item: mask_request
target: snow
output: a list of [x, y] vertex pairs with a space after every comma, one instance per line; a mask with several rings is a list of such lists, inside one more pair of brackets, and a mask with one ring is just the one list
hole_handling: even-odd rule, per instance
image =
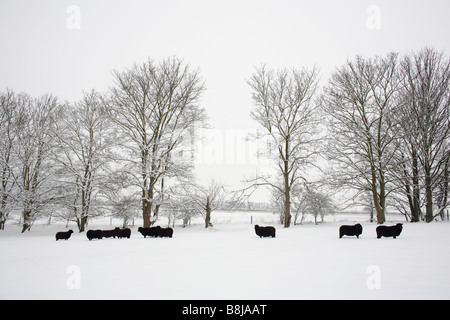
[[[347, 216], [345, 223], [337, 216], [320, 225], [304, 224], [285, 229], [275, 223], [276, 216], [265, 213], [214, 213], [213, 217], [215, 223], [213, 229], [204, 229], [200, 220], [187, 228], [175, 227], [173, 238], [143, 238], [137, 231], [138, 223], [132, 230], [131, 239], [105, 239], [88, 241], [84, 233], [78, 234], [75, 225], [69, 225], [75, 232], [69, 240], [56, 242], [54, 236], [57, 231], [66, 230], [64, 225], [56, 223], [49, 226], [36, 223], [30, 232], [20, 235], [20, 227], [10, 224], [0, 234], [0, 261], [2, 276], [0, 299], [237, 299], [450, 299], [450, 257], [447, 246], [450, 241], [450, 223], [444, 222], [405, 224], [401, 236], [395, 240], [391, 238], [376, 239], [375, 224], [371, 224], [362, 216]], [[338, 238], [338, 228], [342, 223], [353, 224], [355, 220], [362, 221], [364, 231], [360, 239], [353, 237]], [[277, 229], [277, 238], [257, 238], [253, 229], [255, 224], [273, 224]], [[91, 221], [91, 228], [111, 229], [120, 222]], [[394, 218], [388, 224], [397, 223], [401, 218]], [[254, 225], [249, 223], [252, 214]]]

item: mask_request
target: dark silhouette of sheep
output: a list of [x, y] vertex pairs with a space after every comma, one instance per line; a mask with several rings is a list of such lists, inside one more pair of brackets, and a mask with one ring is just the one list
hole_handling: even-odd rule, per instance
[[117, 227], [113, 230], [116, 232], [116, 236], [120, 239], [121, 238], [127, 238], [129, 239], [131, 235], [131, 230], [128, 228], [121, 229], [118, 227]]
[[102, 230], [102, 237], [105, 238], [116, 237], [116, 230], [114, 229], [112, 230]]
[[344, 235], [349, 236], [356, 236], [358, 239], [360, 234], [361, 236], [363, 229], [361, 225], [362, 224], [357, 224], [352, 226], [348, 225], [344, 225], [339, 228], [339, 238], [342, 238]]
[[87, 238], [91, 241], [93, 239], [101, 239], [103, 238], [103, 234], [102, 230], [88, 230], [86, 234]]
[[151, 227], [147, 228], [141, 227], [138, 228], [138, 232], [140, 232], [146, 239], [146, 236], [154, 237], [158, 237], [159, 235], [159, 231], [160, 227], [159, 226], [157, 227]]
[[255, 232], [260, 238], [263, 237], [270, 237], [275, 238], [276, 229], [274, 227], [270, 226], [264, 227], [260, 227], [259, 225], [255, 225]]
[[173, 229], [169, 227], [167, 228], [156, 227], [159, 228], [158, 233], [159, 237], [167, 237], [172, 238], [173, 233]]
[[68, 240], [73, 232], [73, 230], [69, 230], [65, 232], [57, 232], [55, 236], [56, 240], [56, 241], [61, 240]]
[[395, 239], [401, 234], [402, 230], [402, 225], [403, 224], [399, 223], [394, 226], [378, 226], [376, 229], [377, 237], [378, 239], [382, 237], [392, 237]]
[[155, 237], [167, 237], [172, 238], [173, 233], [173, 229], [169, 227], [170, 228], [161, 228], [160, 226], [156, 226], [156, 227], [145, 228], [141, 227], [138, 228], [138, 232], [140, 232], [146, 239], [146, 236]]

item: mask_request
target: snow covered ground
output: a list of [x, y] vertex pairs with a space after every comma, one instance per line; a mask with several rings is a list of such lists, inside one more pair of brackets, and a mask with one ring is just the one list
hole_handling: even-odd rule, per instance
[[[35, 224], [31, 232], [20, 234], [20, 227], [8, 224], [7, 230], [0, 232], [0, 262], [2, 277], [0, 288], [0, 299], [226, 299], [450, 299], [450, 256], [448, 248], [450, 241], [450, 223], [443, 222], [410, 224], [405, 222], [402, 235], [395, 240], [391, 238], [376, 239], [375, 225], [367, 222], [365, 216], [345, 216], [346, 222], [339, 221], [344, 217], [328, 217], [328, 222], [320, 225], [304, 224], [285, 229], [275, 224], [276, 216], [266, 213], [213, 213], [215, 224], [213, 229], [204, 229], [199, 220], [187, 228], [175, 227], [173, 238], [143, 238], [133, 226], [131, 239], [107, 239], [88, 241], [85, 235], [77, 233], [75, 224], [70, 226], [75, 232], [69, 241], [55, 241], [54, 233], [65, 229], [63, 224], [56, 223], [49, 226]], [[338, 238], [338, 228], [342, 223], [353, 224], [362, 220], [364, 231], [360, 238]], [[277, 237], [260, 239], [255, 234], [249, 218], [253, 215], [253, 223], [274, 225], [277, 229]], [[112, 229], [108, 221], [91, 221], [89, 228]], [[389, 223], [395, 223], [402, 217], [391, 217]], [[119, 221], [113, 221], [113, 226], [120, 225]]]

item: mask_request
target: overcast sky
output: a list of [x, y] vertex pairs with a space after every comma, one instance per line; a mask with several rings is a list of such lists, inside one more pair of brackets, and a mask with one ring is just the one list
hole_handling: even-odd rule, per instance
[[[255, 147], [242, 144], [241, 139], [247, 130], [257, 126], [250, 118], [251, 105], [249, 88], [245, 81], [256, 67], [265, 62], [272, 67], [286, 67], [319, 66], [322, 80], [326, 81], [332, 70], [358, 54], [369, 57], [394, 51], [403, 53], [429, 46], [450, 53], [450, 0], [337, 1], [333, 0], [302, 1], [296, 0], [159, 0], [85, 0], [0, 0], [0, 90], [24, 91], [36, 96], [50, 92], [65, 100], [74, 101], [80, 98], [83, 90], [97, 89], [104, 92], [111, 84], [111, 70], [128, 68], [135, 62], [140, 63], [149, 58], [159, 60], [172, 55], [182, 58], [194, 68], [199, 67], [208, 87], [202, 102], [209, 116], [210, 124], [215, 130], [209, 143], [202, 147], [198, 169], [199, 175], [204, 178], [214, 177], [232, 185], [246, 174], [254, 174], [256, 167], [252, 154]], [[214, 150], [216, 145], [224, 152]]]

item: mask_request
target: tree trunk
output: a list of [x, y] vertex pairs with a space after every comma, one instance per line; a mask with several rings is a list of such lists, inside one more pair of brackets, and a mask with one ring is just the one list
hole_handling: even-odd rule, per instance
[[432, 185], [431, 168], [427, 165], [425, 165], [425, 175], [426, 195], [426, 222], [430, 222], [434, 220], [433, 213], [433, 202]]
[[285, 187], [284, 192], [284, 196], [285, 200], [284, 203], [285, 208], [284, 221], [284, 227], [286, 228], [290, 227], [291, 216], [290, 213], [290, 193], [289, 178], [287, 173], [284, 173]]
[[370, 200], [370, 223], [373, 223], [374, 219], [374, 209], [373, 200]]
[[81, 208], [81, 216], [79, 226], [79, 231], [80, 233], [85, 231], [85, 227], [87, 222], [89, 206], [89, 200], [90, 196], [86, 194], [86, 184], [84, 181], [82, 186], [81, 193], [81, 203], [82, 207]]
[[78, 227], [79, 227], [79, 231], [80, 233], [85, 231], [87, 223], [88, 217], [87, 215], [83, 214], [80, 220]]
[[[403, 166], [405, 181], [405, 190], [410, 208], [411, 216], [411, 222], [419, 222], [421, 214], [420, 213], [420, 208], [419, 201], [420, 195], [419, 182], [418, 161], [417, 154], [413, 147], [412, 152], [412, 159], [413, 157], [412, 166], [412, 185], [410, 184], [410, 180], [408, 176], [407, 169], [405, 163]], [[402, 158], [404, 161], [404, 157], [402, 154]], [[411, 186], [412, 188], [412, 194], [411, 191]]]
[[211, 214], [210, 199], [208, 195], [207, 199], [206, 208], [205, 224], [205, 228], [209, 228], [207, 227], [211, 226], [210, 219], [211, 221]]
[[290, 227], [291, 218], [290, 209], [290, 192], [289, 171], [289, 138], [286, 138], [285, 145], [285, 149], [284, 170], [283, 174], [284, 180], [284, 198], [285, 198], [284, 202], [285, 210], [284, 225], [285, 229]]
[[209, 228], [207, 227], [211, 226], [210, 219], [211, 221], [211, 210], [208, 206], [208, 208], [206, 208], [205, 226], [205, 228]]
[[[2, 201], [0, 211], [0, 230], [4, 230], [4, 226], [8, 215], [6, 211], [7, 204], [7, 200], [8, 196], [5, 192], [2, 197]], [[6, 190], [5, 183], [4, 181], [3, 184], [3, 190]]]
[[149, 228], [151, 225], [151, 204], [145, 199], [143, 199], [143, 227], [145, 228]]
[[28, 230], [28, 232], [31, 228], [31, 210], [27, 209], [26, 208], [23, 212], [23, 218], [22, 233], [23, 233]]
[[[154, 177], [150, 177], [150, 181], [148, 185], [147, 184], [146, 180], [144, 180], [144, 187], [142, 191], [142, 201], [143, 223], [143, 227], [145, 228], [149, 228], [152, 224], [151, 214], [152, 212], [154, 192], [153, 191], [154, 182], [155, 178]], [[144, 179], [145, 179], [146, 175], [143, 175]]]
[[372, 191], [371, 189], [375, 208], [377, 213], [377, 223], [382, 225], [385, 221], [385, 206], [384, 208], [385, 201], [385, 197], [382, 198], [378, 196], [377, 185], [376, 173], [374, 165], [372, 165], [372, 179], [371, 183]]
[[417, 154], [414, 149], [413, 152], [413, 206], [411, 209], [412, 217], [411, 221], [414, 222], [419, 222], [421, 214], [420, 213], [420, 205], [419, 201], [420, 197], [419, 180], [418, 158]]
[[385, 214], [386, 212], [386, 200], [385, 185], [384, 176], [382, 176], [380, 183], [380, 210], [379, 214], [377, 211], [377, 219], [379, 224], [383, 224], [386, 220]]

